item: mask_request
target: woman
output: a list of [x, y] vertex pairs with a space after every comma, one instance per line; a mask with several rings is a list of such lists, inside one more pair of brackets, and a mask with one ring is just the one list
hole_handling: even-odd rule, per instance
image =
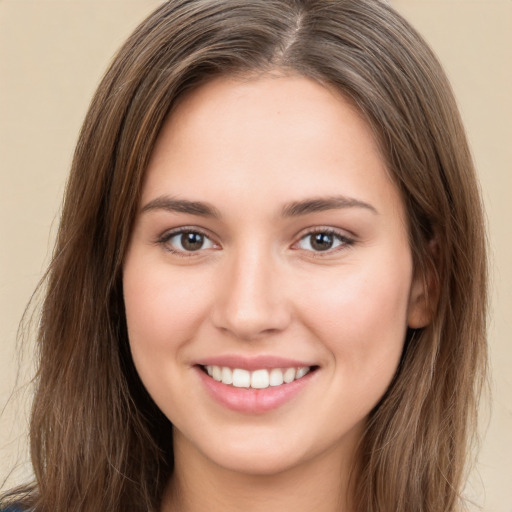
[[463, 128], [446, 78], [428, 47], [407, 23], [381, 1], [250, 1], [179, 0], [165, 3], [138, 28], [118, 54], [95, 95], [77, 146], [41, 320], [38, 382], [31, 422], [31, 444], [36, 483], [11, 494], [4, 502], [39, 511], [209, 510], [452, 511], [461, 509], [460, 490], [485, 360], [486, 267], [481, 203]]

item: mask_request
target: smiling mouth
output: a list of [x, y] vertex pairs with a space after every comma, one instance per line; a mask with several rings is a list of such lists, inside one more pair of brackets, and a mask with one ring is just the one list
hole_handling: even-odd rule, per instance
[[216, 381], [236, 388], [257, 389], [265, 389], [291, 383], [302, 378], [317, 368], [316, 366], [280, 368], [264, 369], [259, 369], [251, 371], [245, 369], [225, 367], [226, 366], [207, 365], [200, 368]]

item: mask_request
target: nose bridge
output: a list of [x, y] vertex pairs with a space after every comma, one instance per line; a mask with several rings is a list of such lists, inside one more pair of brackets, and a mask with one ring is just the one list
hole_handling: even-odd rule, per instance
[[216, 323], [219, 328], [229, 331], [239, 339], [251, 339], [283, 330], [287, 325], [290, 319], [290, 309], [282, 283], [278, 259], [265, 245], [248, 241], [228, 257], [219, 302], [215, 305], [216, 315]]

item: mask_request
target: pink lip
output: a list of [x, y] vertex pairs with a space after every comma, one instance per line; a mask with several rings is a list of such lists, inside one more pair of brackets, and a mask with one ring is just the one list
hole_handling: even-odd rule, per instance
[[[206, 374], [200, 366], [196, 366], [197, 373], [208, 394], [219, 404], [229, 409], [240, 413], [251, 414], [261, 414], [278, 408], [290, 401], [300, 393], [312, 380], [317, 372], [311, 372], [299, 379], [287, 384], [263, 389], [237, 388], [233, 386], [224, 384], [215, 380]], [[283, 365], [279, 364], [271, 367], [285, 367], [296, 366], [287, 364]], [[269, 365], [261, 365], [254, 368], [264, 368]], [[240, 366], [231, 366], [231, 367], [240, 368]], [[227, 363], [223, 366], [230, 366]]]
[[294, 368], [315, 366], [313, 363], [274, 356], [263, 355], [251, 357], [247, 357], [235, 355], [225, 355], [206, 358], [197, 361], [194, 363], [203, 366], [215, 366], [244, 369], [250, 371], [261, 369], [285, 368], [296, 367]]

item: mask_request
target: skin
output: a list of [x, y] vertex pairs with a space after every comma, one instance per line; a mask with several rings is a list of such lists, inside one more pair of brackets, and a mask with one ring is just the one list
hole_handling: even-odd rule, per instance
[[[165, 123], [152, 155], [143, 187], [140, 209], [125, 262], [123, 280], [130, 345], [137, 371], [153, 399], [174, 425], [175, 471], [163, 503], [163, 510], [197, 511], [264, 510], [329, 511], [350, 510], [349, 473], [357, 464], [357, 447], [368, 415], [387, 389], [399, 363], [407, 327], [421, 327], [428, 321], [421, 278], [415, 279], [402, 199], [391, 180], [371, 130], [357, 110], [345, 98], [307, 78], [279, 74], [247, 79], [220, 78], [203, 86], [184, 99]], [[199, 359], [227, 355], [270, 355], [307, 361], [317, 367], [299, 393], [280, 407], [260, 414], [249, 414], [227, 409], [207, 394], [196, 365]], [[198, 250], [185, 252], [181, 243], [180, 227], [208, 236]], [[216, 215], [206, 216], [200, 211], [174, 211], [169, 199], [206, 203]], [[319, 252], [311, 243], [311, 232], [334, 231], [332, 248]], [[295, 203], [337, 197], [337, 202], [319, 211], [289, 207]], [[339, 196], [350, 199], [340, 205]]]

